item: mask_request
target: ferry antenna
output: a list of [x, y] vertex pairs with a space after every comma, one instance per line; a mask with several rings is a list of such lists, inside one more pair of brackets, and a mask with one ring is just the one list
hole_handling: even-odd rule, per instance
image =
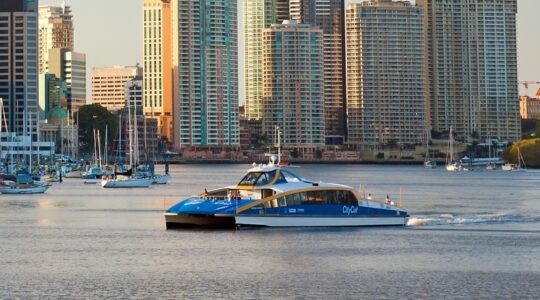
[[403, 207], [403, 186], [400, 186], [400, 200], [399, 207]]

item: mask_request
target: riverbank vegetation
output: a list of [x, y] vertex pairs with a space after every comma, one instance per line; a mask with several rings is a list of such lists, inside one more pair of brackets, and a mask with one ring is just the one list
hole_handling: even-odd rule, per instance
[[540, 138], [530, 138], [521, 140], [515, 143], [506, 149], [503, 154], [503, 158], [507, 161], [511, 163], [518, 163], [518, 148], [521, 153], [524, 161], [527, 167], [540, 168]]

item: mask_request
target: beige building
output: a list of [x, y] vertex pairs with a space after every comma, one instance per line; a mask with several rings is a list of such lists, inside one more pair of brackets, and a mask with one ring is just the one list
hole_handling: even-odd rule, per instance
[[115, 66], [108, 68], [93, 68], [91, 73], [92, 81], [92, 100], [94, 104], [99, 104], [111, 111], [116, 111], [125, 107], [126, 103], [126, 83], [135, 78], [141, 76], [142, 72], [141, 68], [137, 66]]
[[424, 143], [425, 127], [425, 89], [423, 8], [411, 5], [408, 1], [395, 2], [387, 0], [373, 0], [348, 5], [346, 12], [346, 44], [348, 143], [371, 148], [392, 142], [412, 144]]
[[520, 114], [522, 119], [539, 119], [540, 117], [540, 98], [532, 98], [527, 96], [523, 96], [521, 97], [520, 98]]
[[73, 18], [71, 10], [69, 6], [62, 5], [64, 6], [41, 5], [39, 8], [39, 17], [38, 21], [39, 35], [39, 73], [43, 74], [48, 72], [48, 65], [49, 49], [58, 48], [64, 48], [73, 51], [74, 49], [74, 37]]
[[143, 5], [143, 58], [144, 62], [143, 67], [143, 108], [145, 116], [158, 120], [158, 125], [160, 136], [172, 142], [173, 138], [172, 125], [173, 95], [173, 68], [172, 42], [173, 38], [172, 29], [172, 24], [173, 20], [171, 16], [173, 12], [172, 6], [174, 1], [166, 0], [144, 0]]

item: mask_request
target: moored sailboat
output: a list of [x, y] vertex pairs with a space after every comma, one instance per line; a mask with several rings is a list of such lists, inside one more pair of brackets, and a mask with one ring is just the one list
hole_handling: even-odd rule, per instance
[[0, 181], [0, 194], [11, 194], [9, 195], [18, 194], [40, 194], [45, 193], [50, 186], [45, 184], [30, 183], [28, 184], [19, 184], [12, 182]]
[[446, 171], [454, 172], [459, 171], [468, 171], [468, 169], [462, 166], [462, 164], [454, 159], [454, 149], [453, 145], [454, 141], [453, 134], [453, 129], [451, 125], [449, 135], [449, 143], [447, 156], [445, 170], [446, 168]]
[[526, 170], [526, 165], [522, 154], [519, 147], [517, 147], [517, 154], [518, 160], [517, 164], [508, 163], [503, 165], [502, 166], [502, 170], [505, 171], [522, 171]]
[[[131, 102], [128, 101], [128, 117], [129, 149], [129, 164], [131, 168], [128, 174], [120, 175], [116, 172], [111, 176], [103, 178], [101, 184], [103, 188], [147, 188], [153, 184], [154, 180], [152, 177], [144, 176], [137, 176], [136, 172], [137, 170], [136, 166], [138, 163], [138, 144], [136, 141], [138, 140], [136, 132], [137, 128], [136, 124], [137, 116], [136, 108], [133, 117], [135, 124], [132, 124], [131, 107]], [[137, 151], [134, 148], [134, 143], [136, 146]], [[134, 133], [133, 126], [135, 126], [135, 131]], [[135, 175], [133, 172], [135, 169]]]
[[436, 161], [431, 159], [430, 156], [429, 148], [430, 140], [430, 129], [426, 130], [426, 145], [425, 149], [426, 149], [425, 153], [424, 166], [425, 168], [432, 169], [437, 167], [437, 163]]

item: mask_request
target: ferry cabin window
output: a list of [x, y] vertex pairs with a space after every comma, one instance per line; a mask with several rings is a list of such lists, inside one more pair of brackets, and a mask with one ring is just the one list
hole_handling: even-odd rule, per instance
[[325, 200], [328, 200], [323, 198], [324, 194], [326, 194], [326, 191], [311, 191], [307, 192], [307, 197], [305, 201], [301, 204], [308, 205], [314, 205], [327, 204]]
[[335, 190], [330, 190], [326, 191], [322, 190], [320, 191], [312, 191], [293, 194], [278, 198], [277, 202], [279, 206], [287, 206], [310, 205], [349, 205], [354, 206], [359, 205], [355, 195], [351, 191]]
[[267, 201], [264, 205], [265, 208], [278, 208], [279, 206], [279, 202], [278, 204], [279, 200], [277, 199], [272, 199], [274, 200]]

